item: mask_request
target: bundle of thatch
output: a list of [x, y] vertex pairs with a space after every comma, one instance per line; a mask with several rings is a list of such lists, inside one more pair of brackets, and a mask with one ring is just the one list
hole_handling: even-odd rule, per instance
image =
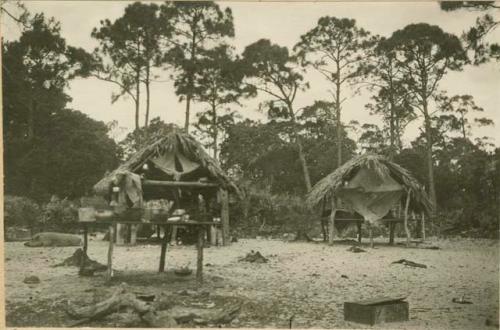
[[357, 174], [360, 169], [365, 168], [372, 170], [381, 177], [389, 176], [402, 186], [408, 192], [402, 196], [403, 201], [409, 191], [410, 193], [410, 205], [409, 209], [418, 212], [423, 212], [430, 213], [432, 206], [422, 185], [405, 169], [399, 165], [381, 156], [373, 154], [365, 154], [360, 156], [355, 157], [318, 182], [309, 193], [307, 197], [307, 204], [311, 207], [316, 207], [325, 200], [329, 200], [337, 195], [344, 186], [346, 182], [348, 182]]
[[107, 175], [94, 186], [95, 191], [102, 194], [107, 194], [116, 174], [122, 172], [135, 172], [141, 168], [147, 161], [159, 156], [171, 153], [180, 155], [189, 162], [197, 163], [202, 169], [206, 171], [212, 181], [214, 181], [224, 188], [240, 194], [236, 186], [220, 167], [216, 160], [209, 155], [195, 138], [190, 135], [179, 130], [176, 130], [168, 134], [154, 139], [146, 146], [134, 154], [125, 162], [112, 172]]

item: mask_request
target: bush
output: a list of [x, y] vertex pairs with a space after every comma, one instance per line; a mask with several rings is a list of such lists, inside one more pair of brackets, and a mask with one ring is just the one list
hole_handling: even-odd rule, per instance
[[78, 220], [78, 210], [77, 206], [66, 198], [62, 200], [55, 196], [52, 196], [51, 200], [43, 207], [43, 213], [41, 219], [41, 226], [44, 231], [52, 230], [59, 231], [75, 231], [79, 229], [75, 226]]
[[253, 236], [260, 235], [271, 236], [278, 235], [283, 233], [298, 232], [306, 233], [314, 226], [314, 216], [310, 210], [306, 207], [304, 199], [297, 196], [272, 194], [269, 190], [252, 187], [247, 187], [245, 190], [245, 195], [243, 199], [231, 205], [231, 213], [230, 211], [232, 225], [240, 231], [240, 236]]
[[32, 229], [36, 228], [40, 219], [41, 209], [39, 205], [34, 201], [28, 198], [16, 196], [6, 195], [4, 201], [4, 228], [11, 227], [24, 227]]

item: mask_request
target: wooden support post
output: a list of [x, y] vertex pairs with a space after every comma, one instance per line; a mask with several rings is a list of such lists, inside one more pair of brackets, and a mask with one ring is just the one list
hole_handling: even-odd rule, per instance
[[175, 226], [172, 226], [172, 230], [170, 240], [171, 243], [175, 244], [177, 241], [177, 228], [178, 230], [177, 226], [173, 225]]
[[390, 229], [389, 238], [389, 243], [390, 245], [394, 245], [394, 241], [395, 227], [396, 223], [394, 222], [390, 222], [389, 225], [389, 231]]
[[167, 229], [165, 227], [164, 229], [164, 233], [161, 246], [161, 250], [159, 268], [159, 273], [164, 272], [165, 267], [166, 253], [167, 253], [168, 239], [169, 234]]
[[111, 280], [113, 274], [112, 265], [112, 257], [113, 253], [114, 243], [116, 228], [117, 224], [116, 223], [109, 225], [109, 243], [107, 261], [107, 267], [106, 280], [109, 281]]
[[368, 222], [368, 227], [370, 243], [370, 247], [373, 248], [374, 246], [373, 237], [372, 224]]
[[229, 212], [229, 207], [228, 194], [227, 190], [221, 189], [220, 190], [221, 214], [222, 231], [223, 241], [223, 245], [226, 246], [230, 245], [230, 235]]
[[426, 213], [422, 212], [421, 217], [422, 236], [422, 240], [425, 241], [426, 237], [425, 228], [425, 214]]
[[404, 215], [404, 225], [406, 234], [406, 238], [407, 242], [406, 241], [406, 246], [409, 247], [411, 238], [411, 234], [409, 230], [408, 223], [408, 211], [410, 200], [411, 190], [408, 190], [407, 192], [407, 196], [406, 201]]
[[335, 224], [335, 219], [336, 209], [335, 198], [333, 195], [331, 198], [331, 212], [330, 217], [329, 236], [329, 245], [333, 245], [334, 236]]
[[85, 222], [83, 226], [84, 234], [83, 251], [85, 255], [87, 254], [88, 244], [88, 226]]
[[356, 222], [358, 234], [358, 243], [361, 243], [362, 239], [362, 222], [360, 221], [358, 221]]
[[197, 286], [201, 286], [203, 282], [203, 249], [205, 233], [205, 229], [202, 225], [198, 227], [197, 248], [197, 263], [196, 276]]
[[136, 245], [137, 239], [138, 224], [132, 224], [131, 227], [131, 233], [130, 244], [132, 245]]
[[217, 229], [215, 225], [211, 225], [210, 228], [210, 242], [212, 246], [216, 246], [217, 244]]

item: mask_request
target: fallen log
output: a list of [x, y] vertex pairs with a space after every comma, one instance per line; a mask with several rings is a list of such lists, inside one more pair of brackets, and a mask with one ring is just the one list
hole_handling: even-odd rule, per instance
[[128, 293], [123, 285], [115, 291], [111, 297], [94, 305], [79, 307], [75, 307], [68, 303], [66, 311], [68, 315], [75, 319], [84, 319], [90, 321], [100, 319], [115, 312], [120, 308], [129, 307], [141, 316], [145, 314], [151, 310], [151, 306], [145, 302], [136, 298], [132, 293]]
[[393, 264], [398, 264], [396, 263], [402, 264], [406, 266], [416, 267], [421, 268], [426, 268], [428, 267], [424, 264], [417, 263], [409, 260], [403, 259], [398, 260], [391, 263]]
[[189, 307], [179, 306], [175, 306], [167, 311], [175, 321], [179, 324], [193, 322], [200, 325], [207, 324], [225, 324], [229, 323], [237, 316], [241, 309], [241, 305], [237, 305], [239, 306], [234, 306], [228, 309], [206, 309]]

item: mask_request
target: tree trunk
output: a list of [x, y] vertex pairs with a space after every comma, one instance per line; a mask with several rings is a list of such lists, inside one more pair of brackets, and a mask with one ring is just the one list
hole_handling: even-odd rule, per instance
[[[136, 78], [135, 76], [136, 82], [135, 80], [136, 86], [135, 109], [135, 129], [138, 130], [140, 126], [139, 122], [140, 102], [140, 77], [141, 67], [138, 61], [137, 60], [136, 67]], [[137, 56], [139, 56], [140, 52], [140, 44], [138, 41], [137, 46]]]
[[184, 129], [186, 132], [187, 133], [189, 132], [190, 116], [190, 108], [191, 98], [191, 94], [189, 91], [188, 94], [186, 96], [186, 101], [185, 118], [185, 122]]
[[146, 93], [146, 106], [145, 123], [145, 127], [147, 128], [149, 124], [150, 104], [150, 64], [148, 63], [146, 67], [146, 77], [145, 81]]
[[[294, 126], [293, 130], [294, 134], [295, 142], [297, 144], [298, 150], [298, 154], [301, 165], [303, 171], [304, 181], [306, 188], [307, 192], [311, 191], [312, 186], [310, 178], [309, 170], [307, 165], [307, 161], [305, 156], [301, 139], [299, 135], [296, 131]], [[292, 124], [295, 124], [295, 115], [293, 109], [293, 108], [290, 102], [286, 102], [289, 104], [287, 104], [289, 111]]]
[[391, 95], [390, 106], [390, 145], [389, 160], [393, 160], [395, 155], [395, 151], [396, 147], [395, 146], [396, 142], [395, 131], [395, 107], [394, 102], [392, 97]]
[[341, 80], [340, 71], [340, 64], [337, 60], [337, 67], [336, 90], [336, 101], [335, 99], [336, 107], [336, 124], [337, 146], [337, 167], [340, 167], [342, 164], [342, 145], [343, 145], [341, 128], [342, 130], [341, 117], [341, 110], [340, 89], [341, 85], [340, 78]]
[[217, 117], [217, 113], [215, 104], [212, 104], [213, 116], [213, 130], [214, 128], [213, 135], [214, 140], [213, 143], [214, 143], [213, 148], [213, 155], [214, 159], [218, 160], [218, 136]]
[[27, 136], [29, 142], [33, 141], [34, 137], [34, 128], [35, 118], [34, 120], [36, 108], [36, 104], [35, 100], [32, 100], [31, 105], [29, 108], [28, 116], [28, 120], [27, 125], [28, 123], [28, 129]]
[[433, 213], [436, 211], [437, 205], [435, 188], [434, 173], [433, 163], [432, 156], [432, 149], [433, 141], [432, 143], [431, 122], [430, 117], [428, 113], [428, 108], [427, 99], [423, 103], [423, 107], [425, 124], [426, 146], [426, 153], [428, 172], [428, 176], [429, 194], [430, 198], [433, 208]]
[[[193, 90], [192, 92], [194, 81], [194, 76], [195, 72], [191, 70], [188, 73], [188, 91], [186, 97], [186, 107], [185, 120], [185, 124], [184, 128], [187, 134], [189, 132], [190, 116], [190, 105], [192, 98]], [[196, 57], [196, 20], [193, 23], [191, 28], [193, 33], [191, 42], [190, 57], [191, 61], [194, 62]]]

